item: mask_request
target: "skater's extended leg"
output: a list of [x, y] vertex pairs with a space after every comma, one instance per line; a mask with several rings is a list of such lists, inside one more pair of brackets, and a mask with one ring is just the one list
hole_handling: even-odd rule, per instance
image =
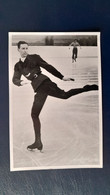
[[65, 96], [66, 98], [64, 99], [67, 99], [72, 96], [85, 92], [96, 90], [98, 90], [98, 86], [94, 84], [95, 85], [87, 85], [82, 88], [70, 89], [72, 90], [67, 91]]
[[82, 88], [80, 88], [72, 89], [66, 92], [58, 87], [56, 84], [50, 81], [46, 81], [48, 82], [45, 82], [44, 89], [45, 91], [45, 89], [48, 85], [49, 90], [48, 88], [48, 95], [59, 98], [63, 99], [67, 99], [71, 97], [72, 96], [85, 92], [93, 90], [98, 90], [98, 86], [96, 85], [87, 85]]

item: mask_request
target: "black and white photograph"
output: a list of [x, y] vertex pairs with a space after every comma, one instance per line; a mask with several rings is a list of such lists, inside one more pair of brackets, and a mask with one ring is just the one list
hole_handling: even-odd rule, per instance
[[100, 32], [29, 32], [9, 32], [9, 82], [9, 126], [10, 158], [10, 171], [36, 170], [53, 169], [97, 168], [103, 168], [103, 140], [102, 117], [102, 90], [101, 67], [101, 43]]

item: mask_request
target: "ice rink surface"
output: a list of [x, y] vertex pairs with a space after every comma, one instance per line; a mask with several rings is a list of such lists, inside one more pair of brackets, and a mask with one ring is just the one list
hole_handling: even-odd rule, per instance
[[[51, 97], [48, 97], [40, 115], [41, 125], [41, 130], [42, 140], [44, 148], [42, 153], [37, 150], [32, 152], [31, 152], [26, 149], [28, 145], [32, 144], [34, 141], [34, 132], [31, 117], [31, 109], [34, 98], [34, 93], [32, 87], [28, 85], [20, 87], [14, 86], [10, 81], [10, 92], [11, 96], [10, 113], [11, 122], [10, 135], [10, 143], [11, 169], [16, 170], [49, 169], [56, 168], [100, 167], [101, 165], [101, 158], [102, 148], [101, 141], [102, 130], [100, 124], [100, 119], [101, 109], [99, 112], [99, 95], [100, 91], [93, 91], [74, 96], [66, 100], [63, 100]], [[64, 75], [68, 75], [73, 77], [76, 81], [63, 81], [54, 77], [49, 73], [42, 69], [42, 72], [50, 77], [52, 81], [56, 82], [58, 86], [66, 91], [72, 88], [78, 88], [82, 87], [87, 84], [99, 84], [100, 77], [99, 70], [99, 60], [97, 47], [83, 47], [79, 50], [77, 62], [73, 63], [71, 58], [72, 50], [67, 47], [50, 47], [30, 47], [30, 53], [35, 53], [39, 54], [42, 58], [55, 67]], [[10, 69], [11, 74], [13, 74], [13, 68], [14, 64], [18, 61], [18, 54], [15, 46], [12, 50], [12, 65]]]

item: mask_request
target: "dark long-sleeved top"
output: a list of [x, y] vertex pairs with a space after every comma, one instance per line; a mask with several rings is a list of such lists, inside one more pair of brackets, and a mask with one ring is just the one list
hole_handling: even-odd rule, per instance
[[[21, 77], [22, 75], [26, 77], [28, 80], [32, 81], [31, 83], [34, 90], [35, 92], [37, 89], [41, 84], [44, 80], [45, 80], [49, 78], [45, 75], [41, 73], [41, 67], [45, 69], [52, 74], [58, 78], [61, 79], [63, 78], [63, 75], [58, 71], [51, 65], [46, 62], [38, 55], [34, 54], [35, 55], [27, 55], [27, 56], [24, 62], [21, 61], [21, 60], [15, 64], [14, 69], [14, 73], [13, 78], [12, 80], [15, 85], [20, 86], [21, 86], [21, 80], [22, 82]], [[36, 78], [34, 77], [35, 73], [37, 75]]]

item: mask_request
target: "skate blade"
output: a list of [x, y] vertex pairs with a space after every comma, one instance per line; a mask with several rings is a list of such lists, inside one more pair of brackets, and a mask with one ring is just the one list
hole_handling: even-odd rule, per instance
[[27, 150], [32, 152], [36, 150], [34, 149], [27, 148]]
[[40, 150], [36, 148], [32, 149], [28, 148], [26, 149], [31, 152], [39, 151], [40, 153], [44, 153], [44, 151], [42, 150]]

